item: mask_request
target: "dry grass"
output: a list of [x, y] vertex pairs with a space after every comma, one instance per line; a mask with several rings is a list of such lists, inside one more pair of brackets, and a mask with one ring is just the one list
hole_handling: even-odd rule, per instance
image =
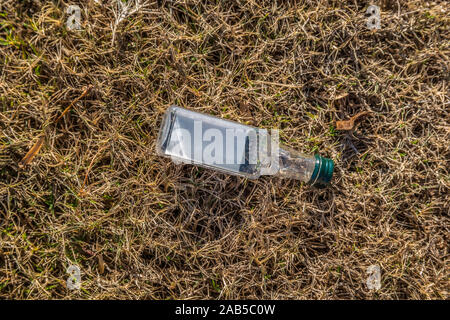
[[[449, 286], [449, 91], [449, 5], [444, 1], [277, 1], [155, 1], [121, 22], [112, 41], [113, 1], [103, 1], [103, 6], [91, 1], [1, 0], [0, 11], [0, 297], [17, 299], [84, 298], [178, 299], [182, 298], [365, 299], [447, 299]], [[185, 165], [178, 166], [155, 155], [155, 140], [163, 112], [172, 104], [266, 128], [280, 128], [283, 142], [306, 153], [317, 152], [336, 160], [336, 171], [332, 187], [320, 191], [293, 181], [267, 177], [251, 181]], [[381, 5], [382, 29], [375, 32], [366, 30], [364, 12], [369, 4]], [[67, 31], [65, 10], [69, 4], [78, 4], [82, 10], [82, 31]], [[372, 111], [351, 133], [335, 131], [335, 120], [344, 120], [361, 111]], [[82, 291], [66, 290], [67, 266], [78, 263], [82, 271]], [[381, 289], [374, 293], [365, 286], [367, 266], [380, 264], [382, 275]], [[39, 153], [22, 169], [20, 161], [43, 134], [45, 138]], [[58, 121], [54, 121], [89, 85], [93, 88]]]

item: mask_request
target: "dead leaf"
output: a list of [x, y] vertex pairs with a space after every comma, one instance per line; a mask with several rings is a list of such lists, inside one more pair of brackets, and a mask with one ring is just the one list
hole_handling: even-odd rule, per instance
[[362, 111], [353, 116], [348, 120], [340, 121], [336, 121], [336, 129], [339, 130], [351, 130], [353, 129], [355, 125], [355, 121], [359, 119], [361, 117], [371, 114], [371, 112], [367, 111]]
[[45, 140], [45, 136], [43, 135], [42, 135], [33, 146], [27, 153], [20, 162], [19, 165], [21, 166], [25, 166], [29, 164], [38, 153], [41, 148], [42, 147]]

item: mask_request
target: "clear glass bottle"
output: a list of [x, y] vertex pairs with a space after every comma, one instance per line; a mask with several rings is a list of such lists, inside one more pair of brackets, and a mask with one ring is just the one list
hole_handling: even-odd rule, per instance
[[324, 186], [330, 182], [334, 167], [333, 161], [318, 155], [305, 155], [282, 145], [278, 146], [278, 131], [273, 130], [269, 133], [266, 129], [257, 128], [220, 118], [192, 111], [176, 106], [171, 106], [165, 113], [161, 126], [156, 146], [157, 153], [162, 156], [170, 157], [174, 162], [193, 164], [225, 173], [256, 179], [263, 175], [273, 175], [300, 180], [313, 185]]

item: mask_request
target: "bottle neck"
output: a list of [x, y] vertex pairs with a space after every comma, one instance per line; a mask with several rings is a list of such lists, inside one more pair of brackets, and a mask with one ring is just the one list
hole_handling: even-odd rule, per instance
[[283, 145], [278, 148], [278, 151], [271, 155], [269, 162], [261, 162], [261, 174], [270, 175], [299, 180], [312, 185], [321, 186], [326, 186], [331, 180], [335, 163], [330, 159], [322, 157], [318, 155], [306, 155]]

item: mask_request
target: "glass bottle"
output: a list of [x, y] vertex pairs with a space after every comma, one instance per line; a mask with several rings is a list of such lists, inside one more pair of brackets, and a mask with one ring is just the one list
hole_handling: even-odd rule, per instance
[[279, 143], [277, 130], [273, 130], [269, 133], [266, 129], [257, 128], [209, 115], [192, 111], [176, 106], [171, 106], [165, 113], [161, 126], [156, 146], [157, 152], [160, 156], [170, 157], [174, 162], [192, 164], [215, 170], [221, 172], [256, 179], [263, 175], [272, 175], [295, 179], [324, 188], [331, 180], [334, 166], [333, 160], [316, 155], [305, 155]]

